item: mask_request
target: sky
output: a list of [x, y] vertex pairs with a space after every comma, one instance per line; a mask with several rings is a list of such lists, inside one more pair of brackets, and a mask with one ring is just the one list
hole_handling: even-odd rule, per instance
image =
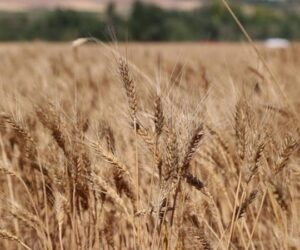
[[[101, 10], [105, 9], [106, 4], [111, 0], [0, 0], [0, 9], [5, 10], [23, 10], [35, 8], [57, 8], [55, 7], [69, 8], [79, 10]], [[160, 6], [165, 8], [186, 9], [191, 9], [197, 6], [202, 0], [142, 0], [145, 2], [154, 3]], [[114, 0], [119, 8], [128, 8], [133, 1], [134, 0]]]

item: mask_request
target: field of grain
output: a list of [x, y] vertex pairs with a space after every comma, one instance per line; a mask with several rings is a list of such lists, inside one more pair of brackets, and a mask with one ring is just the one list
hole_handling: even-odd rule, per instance
[[248, 44], [96, 44], [73, 47], [69, 44], [51, 44], [37, 42], [18, 44], [0, 44], [0, 249], [168, 249], [300, 249], [300, 155], [299, 146], [300, 124], [300, 46], [294, 43], [286, 50], [270, 50], [257, 43], [258, 55]]

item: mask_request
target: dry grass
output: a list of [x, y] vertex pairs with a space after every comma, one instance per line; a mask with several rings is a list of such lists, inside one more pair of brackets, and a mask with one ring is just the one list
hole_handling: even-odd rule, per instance
[[119, 56], [107, 48], [92, 45], [73, 48], [66, 44], [53, 44], [36, 43], [32, 44], [0, 44], [0, 199], [0, 249], [235, 249], [300, 249], [300, 224], [299, 113], [300, 78], [297, 70], [300, 66], [300, 47], [296, 44], [285, 50], [267, 50], [258, 46], [281, 86], [287, 99], [279, 92], [261, 63], [246, 45], [230, 44], [207, 45], [187, 44], [136, 44], [120, 45], [117, 49]]

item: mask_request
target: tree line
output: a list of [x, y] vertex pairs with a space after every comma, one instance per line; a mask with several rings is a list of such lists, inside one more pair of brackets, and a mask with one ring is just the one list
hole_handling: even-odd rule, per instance
[[[210, 41], [237, 41], [242, 39], [242, 35], [234, 21], [228, 12], [219, 1], [212, 1], [206, 5], [190, 11], [166, 10], [154, 5], [151, 5], [136, 1], [133, 5], [129, 14], [123, 15], [116, 12], [114, 4], [109, 4], [104, 13], [88, 12], [81, 12], [70, 10], [59, 9], [53, 10], [34, 10], [26, 12], [0, 12], [0, 41], [8, 41], [33, 40], [37, 39], [53, 41], [63, 41], [90, 36], [106, 41], [114, 39], [121, 41], [197, 41], [201, 40]], [[298, 32], [300, 25], [300, 15], [295, 11], [288, 11], [270, 6], [253, 6], [249, 9], [239, 5], [234, 5], [233, 10], [250, 34], [255, 39], [264, 39], [270, 37], [281, 37], [293, 40], [300, 40], [300, 32]]]

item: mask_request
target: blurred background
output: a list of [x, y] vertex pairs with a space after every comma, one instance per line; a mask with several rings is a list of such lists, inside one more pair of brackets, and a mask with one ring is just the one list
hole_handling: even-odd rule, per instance
[[[73, 40], [79, 37], [94, 37], [106, 41], [116, 40], [121, 41], [238, 41], [244, 38], [230, 15], [223, 5], [221, 0], [146, 0], [142, 1], [126, 0], [116, 0], [112, 1], [106, 0], [0, 0], [0, 41], [29, 41], [34, 40], [67, 41]], [[239, 18], [252, 37], [257, 40], [262, 40], [272, 37], [278, 37], [293, 40], [300, 40], [300, 0], [228, 0]]]

